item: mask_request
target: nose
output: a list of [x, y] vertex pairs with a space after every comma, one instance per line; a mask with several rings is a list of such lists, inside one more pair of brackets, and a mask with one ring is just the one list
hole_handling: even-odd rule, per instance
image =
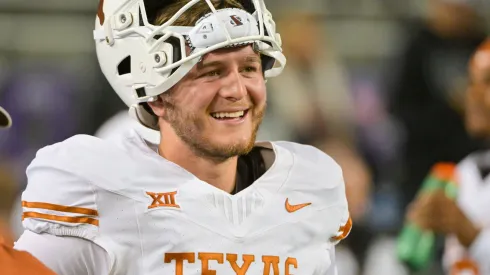
[[222, 85], [219, 92], [220, 96], [234, 102], [239, 101], [245, 97], [247, 93], [247, 90], [245, 86], [241, 75], [238, 71], [234, 70], [234, 71], [229, 73], [226, 77], [222, 79]]

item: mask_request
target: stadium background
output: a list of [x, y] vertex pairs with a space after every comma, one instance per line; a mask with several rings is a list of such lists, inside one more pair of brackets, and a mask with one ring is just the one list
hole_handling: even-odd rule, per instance
[[[404, 207], [420, 179], [415, 174], [425, 174], [430, 164], [437, 160], [437, 151], [429, 157], [407, 156], [406, 151], [416, 130], [403, 124], [407, 114], [418, 113], [418, 109], [400, 105], [396, 98], [408, 84], [419, 81], [428, 92], [443, 91], [435, 105], [447, 103], [448, 111], [462, 115], [461, 94], [465, 92], [467, 58], [478, 42], [482, 40], [488, 28], [488, 15], [480, 12], [490, 10], [485, 1], [463, 0], [266, 0], [267, 5], [275, 16], [289, 62], [286, 74], [269, 82], [270, 109], [261, 131], [260, 138], [287, 139], [317, 145], [333, 156], [344, 168], [355, 229], [338, 253], [340, 275], [408, 274], [394, 257], [394, 237], [402, 224]], [[10, 111], [15, 125], [8, 131], [0, 132], [0, 161], [3, 173], [0, 178], [7, 178], [6, 171], [14, 178], [19, 192], [26, 186], [25, 169], [39, 148], [79, 133], [94, 134], [105, 121], [125, 108], [103, 77], [97, 63], [92, 36], [94, 18], [97, 5], [96, 0], [0, 0], [0, 105]], [[409, 67], [409, 48], [416, 48], [415, 53], [430, 52], [425, 57], [441, 56], [428, 67]], [[461, 128], [440, 129], [436, 117], [426, 117], [424, 128], [444, 132], [445, 137], [463, 136]], [[444, 157], [455, 161], [473, 150], [484, 146], [482, 142], [468, 139], [453, 155]], [[12, 216], [14, 232], [20, 233], [18, 207]], [[430, 274], [440, 274], [440, 261], [436, 260]], [[433, 28], [435, 21], [446, 27], [442, 33]], [[411, 174], [412, 162], [423, 163]], [[418, 77], [410, 78], [410, 72], [419, 70]], [[431, 148], [432, 141], [417, 148]]]

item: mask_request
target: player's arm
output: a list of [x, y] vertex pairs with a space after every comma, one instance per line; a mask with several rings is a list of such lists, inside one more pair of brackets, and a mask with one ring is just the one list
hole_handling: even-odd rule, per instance
[[64, 236], [58, 236], [47, 234], [39, 234], [26, 230], [16, 243], [14, 249], [22, 251], [27, 251], [57, 274], [68, 275], [101, 274], [108, 274], [110, 269], [110, 259], [108, 253], [102, 248], [94, 243], [81, 238]]
[[53, 146], [40, 150], [35, 159], [27, 169], [28, 185], [22, 195], [23, 215], [23, 225], [26, 230], [14, 247], [18, 249], [28, 251], [36, 257], [47, 266], [58, 274], [76, 275], [91, 274], [107, 274], [111, 266], [108, 252], [96, 244], [96, 240], [99, 234], [99, 216], [94, 188], [90, 183], [74, 173], [76, 167], [69, 167], [72, 156], [61, 148]]

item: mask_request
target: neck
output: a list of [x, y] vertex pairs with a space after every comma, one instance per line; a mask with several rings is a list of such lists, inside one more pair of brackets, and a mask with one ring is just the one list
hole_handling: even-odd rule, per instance
[[194, 151], [173, 132], [163, 134], [161, 130], [161, 140], [159, 146], [159, 154], [166, 159], [180, 166], [201, 180], [218, 188], [226, 192], [231, 193], [235, 186], [235, 182], [237, 166], [237, 157], [233, 157], [225, 160], [218, 160], [206, 157], [198, 154]]

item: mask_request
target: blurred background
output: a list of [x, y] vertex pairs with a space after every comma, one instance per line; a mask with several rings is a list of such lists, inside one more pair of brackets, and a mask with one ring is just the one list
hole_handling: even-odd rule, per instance
[[[463, 98], [467, 83], [467, 64], [471, 54], [486, 37], [488, 26], [490, 6], [488, 1], [464, 0], [265, 0], [275, 18], [289, 63], [281, 76], [268, 82], [269, 110], [260, 133], [259, 139], [288, 140], [315, 145], [331, 155], [343, 167], [354, 228], [348, 239], [338, 248], [339, 275], [394, 275], [411, 274], [395, 258], [395, 238], [403, 223], [405, 206], [411, 201], [431, 166], [438, 161], [459, 161], [469, 153], [485, 146], [485, 142], [470, 138], [465, 132]], [[0, 0], [0, 104], [11, 113], [15, 123], [10, 130], [0, 132], [0, 160], [2, 177], [14, 177], [19, 195], [26, 184], [25, 169], [40, 148], [80, 133], [95, 134], [106, 121], [125, 120], [125, 107], [113, 91], [101, 73], [96, 58], [92, 33], [97, 5], [96, 0]], [[21, 233], [18, 206], [12, 215], [12, 227], [17, 235]], [[442, 274], [440, 257], [436, 257], [432, 269], [417, 274]], [[111, 132], [107, 125], [101, 129]]]

